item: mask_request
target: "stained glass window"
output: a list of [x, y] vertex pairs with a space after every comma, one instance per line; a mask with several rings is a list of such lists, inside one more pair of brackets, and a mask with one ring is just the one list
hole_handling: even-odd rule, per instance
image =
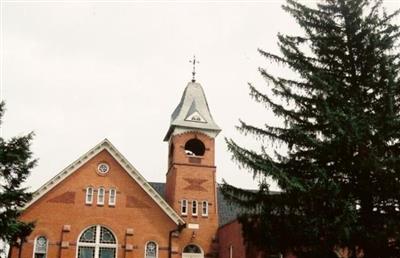
[[90, 247], [80, 246], [78, 250], [78, 257], [81, 258], [94, 258], [95, 256], [95, 247]]
[[91, 243], [95, 243], [96, 233], [97, 226], [93, 226], [86, 230], [81, 236], [79, 240], [79, 242]]
[[78, 258], [116, 258], [117, 242], [115, 236], [108, 228], [98, 225], [89, 228], [84, 231], [81, 235], [78, 242]]
[[35, 243], [35, 247], [34, 258], [44, 258], [46, 257], [47, 249], [47, 241], [46, 237], [42, 236], [38, 236], [40, 237], [37, 237]]
[[101, 226], [100, 243], [104, 243], [115, 244], [116, 242], [115, 238], [112, 232], [106, 228]]
[[158, 246], [156, 242], [152, 241], [151, 241], [146, 244], [145, 258], [156, 258], [157, 256], [158, 250]]
[[99, 258], [114, 258], [115, 256], [115, 250], [116, 252], [115, 248], [101, 247], [100, 246], [99, 253]]

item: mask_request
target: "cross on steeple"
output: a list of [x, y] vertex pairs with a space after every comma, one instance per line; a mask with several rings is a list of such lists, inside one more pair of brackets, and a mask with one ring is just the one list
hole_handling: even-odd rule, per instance
[[196, 62], [198, 65], [199, 61], [197, 61], [195, 55], [193, 57], [193, 60], [189, 60], [189, 62], [193, 65], [192, 78], [192, 82], [195, 82], [195, 75], [196, 73], [195, 68]]

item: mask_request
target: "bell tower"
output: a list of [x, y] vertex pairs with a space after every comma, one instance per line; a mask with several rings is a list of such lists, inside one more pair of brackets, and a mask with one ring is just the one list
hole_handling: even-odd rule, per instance
[[[188, 249], [200, 251], [204, 256], [212, 257], [215, 250], [213, 243], [217, 234], [218, 224], [217, 193], [215, 157], [215, 138], [221, 130], [212, 118], [202, 86], [193, 80], [187, 84], [180, 102], [172, 114], [170, 126], [164, 140], [169, 143], [168, 167], [166, 178], [166, 199], [169, 204], [186, 222], [186, 227], [181, 233], [178, 240], [182, 257], [184, 257]], [[189, 255], [186, 257], [195, 257]]]

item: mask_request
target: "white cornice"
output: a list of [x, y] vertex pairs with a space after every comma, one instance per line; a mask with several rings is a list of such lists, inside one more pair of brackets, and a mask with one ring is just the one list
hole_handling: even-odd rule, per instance
[[138, 184], [160, 207], [177, 225], [182, 225], [186, 223], [169, 205], [154, 189], [145, 179], [133, 166], [111, 143], [108, 139], [105, 139], [97, 145], [67, 167], [55, 176], [41, 187], [35, 192], [32, 200], [28, 203], [27, 203], [23, 209], [27, 209], [38, 200], [61, 182], [76, 171], [89, 160], [102, 151], [107, 150], [113, 157]]

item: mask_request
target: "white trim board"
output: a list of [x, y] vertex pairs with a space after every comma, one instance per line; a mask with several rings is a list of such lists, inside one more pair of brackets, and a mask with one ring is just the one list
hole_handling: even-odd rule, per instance
[[111, 143], [108, 139], [105, 139], [102, 141], [63, 170], [47, 182], [34, 193], [32, 200], [25, 205], [23, 209], [27, 209], [38, 200], [61, 182], [76, 171], [88, 161], [102, 151], [107, 150], [112, 156], [125, 170], [136, 182], [160, 207], [177, 225], [182, 225], [186, 223], [157, 192], [137, 170], [133, 166]]

